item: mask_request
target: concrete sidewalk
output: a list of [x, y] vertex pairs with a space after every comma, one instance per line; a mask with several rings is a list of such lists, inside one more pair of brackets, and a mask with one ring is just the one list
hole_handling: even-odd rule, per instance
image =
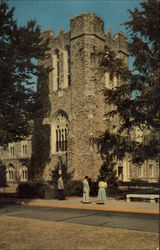
[[37, 199], [21, 201], [21, 204], [31, 206], [40, 206], [51, 207], [62, 208], [83, 209], [93, 210], [104, 211], [112, 211], [121, 212], [140, 213], [159, 214], [159, 203], [141, 202], [128, 202], [124, 200], [118, 200], [114, 198], [107, 198], [106, 203], [102, 205], [97, 204], [97, 198], [95, 197], [91, 197], [90, 200], [91, 204], [83, 204], [82, 201], [82, 197], [67, 197], [67, 199], [65, 200], [60, 201], [55, 199], [47, 200], [41, 199]]

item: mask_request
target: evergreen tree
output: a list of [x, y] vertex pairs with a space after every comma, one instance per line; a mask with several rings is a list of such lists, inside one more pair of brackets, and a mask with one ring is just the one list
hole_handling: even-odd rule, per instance
[[6, 167], [2, 162], [0, 159], [0, 187], [3, 187], [4, 189], [4, 194], [5, 192], [5, 187], [7, 186], [6, 173]]
[[109, 163], [107, 158], [102, 165], [99, 172], [98, 180], [101, 180], [101, 178], [105, 178], [106, 182], [107, 182], [108, 188], [112, 189], [116, 189], [118, 184], [118, 180], [116, 171], [114, 167], [116, 163], [113, 162], [111, 165], [110, 162]]
[[47, 163], [49, 162], [50, 158], [50, 142], [51, 130], [50, 125], [46, 124], [43, 124], [44, 119], [48, 117], [49, 117], [51, 108], [49, 98], [49, 79], [47, 71], [46, 74], [39, 76], [38, 81], [37, 88], [37, 92], [35, 100], [35, 106], [36, 108], [34, 120], [34, 126], [32, 140], [32, 152], [31, 161], [29, 167], [29, 179], [35, 180], [36, 179], [41, 180], [43, 179], [44, 169]]
[[1, 1], [0, 4], [0, 91], [0, 145], [5, 146], [10, 142], [20, 140], [31, 133], [32, 126], [31, 121], [34, 117], [35, 103], [35, 88], [36, 83], [35, 78], [40, 75], [42, 75], [50, 69], [45, 68], [41, 65], [37, 64], [37, 60], [48, 57], [47, 49], [48, 41], [45, 41], [41, 35], [40, 29], [35, 20], [31, 20], [24, 26], [18, 27], [17, 22], [14, 18], [14, 8], [10, 9], [5, 1]]
[[[140, 9], [135, 8], [134, 11], [129, 10], [130, 16], [130, 21], [126, 22], [125, 24], [130, 35], [129, 50], [129, 54], [134, 57], [133, 69], [129, 70], [121, 59], [117, 58], [116, 57], [115, 53], [107, 48], [105, 53], [101, 57], [101, 73], [107, 71], [111, 71], [111, 77], [115, 74], [120, 76], [121, 83], [120, 86], [113, 89], [104, 89], [105, 102], [113, 105], [115, 109], [105, 115], [111, 118], [118, 114], [120, 122], [115, 133], [107, 130], [98, 140], [101, 145], [100, 150], [103, 157], [105, 157], [109, 165], [116, 160], [122, 160], [128, 152], [132, 157], [133, 162], [137, 162], [139, 163], [149, 159], [157, 159], [159, 151], [159, 131], [158, 131], [160, 123], [159, 116], [160, 84], [160, 65], [159, 61], [160, 49], [159, 31], [160, 3], [158, 0], [149, 0], [142, 3]], [[139, 142], [134, 140], [131, 135], [137, 126], [143, 131], [143, 139]]]

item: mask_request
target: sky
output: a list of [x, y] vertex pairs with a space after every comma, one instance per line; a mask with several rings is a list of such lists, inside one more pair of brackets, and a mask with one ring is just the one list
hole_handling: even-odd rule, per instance
[[54, 31], [55, 35], [58, 35], [61, 26], [65, 31], [69, 31], [70, 19], [73, 17], [85, 12], [94, 12], [103, 19], [105, 24], [104, 28], [106, 32], [110, 28], [112, 33], [119, 31], [126, 33], [125, 26], [124, 28], [121, 24], [128, 20], [129, 16], [128, 9], [133, 10], [136, 6], [139, 7], [140, 5], [140, 0], [89, 0], [91, 1], [84, 0], [78, 1], [80, 0], [9, 0], [8, 3], [10, 7], [13, 6], [15, 7], [15, 17], [19, 25], [24, 25], [29, 20], [35, 18], [40, 26], [42, 30], [50, 28]]
[[[104, 31], [106, 31], [110, 28], [113, 36], [113, 34], [118, 31], [121, 31], [127, 34], [127, 32], [124, 25], [120, 25], [129, 20], [129, 16], [128, 9], [134, 10], [135, 7], [140, 7], [140, 0], [7, 0], [9, 7], [15, 6], [14, 18], [18, 20], [17, 21], [18, 25], [24, 25], [31, 19], [36, 19], [42, 31], [48, 29], [52, 29], [56, 37], [59, 33], [59, 31], [62, 27], [65, 31], [69, 31], [70, 19], [75, 16], [79, 15], [85, 12], [94, 12], [104, 20]], [[129, 58], [129, 68], [133, 68], [133, 58]]]

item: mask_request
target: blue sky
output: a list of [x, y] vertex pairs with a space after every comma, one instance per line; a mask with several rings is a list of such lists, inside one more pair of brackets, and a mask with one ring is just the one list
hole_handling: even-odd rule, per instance
[[[78, 15], [85, 12], [94, 12], [104, 20], [104, 30], [107, 31], [109, 27], [113, 34], [118, 31], [122, 31], [122, 32], [126, 33], [125, 27], [120, 25], [129, 19], [128, 9], [132, 10], [136, 7], [140, 7], [140, 0], [79, 0], [19, 0], [8, 0], [9, 7], [15, 6], [15, 12], [14, 16], [17, 21], [19, 25], [25, 25], [28, 20], [35, 18], [40, 26], [42, 30], [48, 29], [49, 28], [53, 30], [55, 35], [58, 35], [60, 28], [62, 28], [66, 31], [70, 30], [69, 29], [70, 23], [70, 19], [74, 16]], [[129, 63], [129, 67], [132, 68], [133, 58], [130, 58]]]
[[120, 24], [128, 20], [129, 15], [127, 11], [129, 9], [134, 9], [137, 5], [139, 8], [140, 0], [104, 0], [106, 1], [100, 0], [89, 0], [91, 1], [83, 0], [80, 1], [76, 0], [56, 0], [8, 0], [9, 6], [15, 6], [15, 17], [20, 25], [24, 25], [29, 19], [37, 18], [36, 19], [43, 31], [44, 29], [51, 28], [54, 32], [56, 36], [59, 32], [59, 28], [63, 27], [65, 31], [69, 30], [69, 24], [72, 17], [80, 14], [84, 12], [94, 12], [98, 15], [104, 20], [105, 24], [105, 32], [110, 26], [112, 33], [117, 31], [121, 31], [125, 32], [125, 28]]

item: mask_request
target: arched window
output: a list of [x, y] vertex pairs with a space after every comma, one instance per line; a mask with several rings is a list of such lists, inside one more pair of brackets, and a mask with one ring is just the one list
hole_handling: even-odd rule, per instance
[[9, 164], [8, 169], [7, 173], [8, 172], [7, 176], [8, 178], [7, 177], [8, 181], [13, 181], [15, 176], [15, 169], [13, 165], [11, 164]]
[[51, 143], [51, 149], [52, 153], [59, 152], [67, 151], [67, 143], [68, 125], [68, 118], [66, 113], [62, 111], [60, 111], [55, 117], [55, 118], [52, 123], [52, 127], [51, 138], [52, 142]]
[[24, 163], [21, 168], [21, 181], [27, 181], [28, 179], [28, 169], [26, 165]]

